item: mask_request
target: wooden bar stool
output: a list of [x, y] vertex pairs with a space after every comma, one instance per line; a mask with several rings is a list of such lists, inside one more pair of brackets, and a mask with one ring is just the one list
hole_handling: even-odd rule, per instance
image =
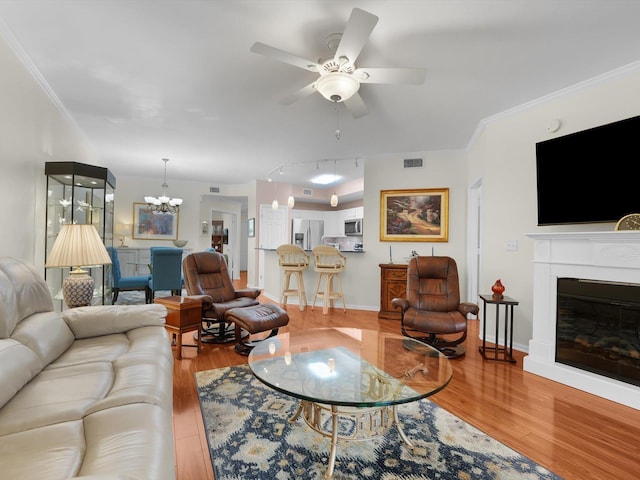
[[[303, 278], [303, 272], [308, 269], [310, 261], [310, 257], [302, 248], [297, 245], [289, 244], [279, 246], [276, 250], [279, 258], [279, 268], [284, 272], [284, 277], [280, 302], [282, 305], [286, 305], [288, 296], [297, 296], [299, 301], [299, 308], [302, 312], [307, 305], [307, 301]], [[297, 280], [297, 288], [292, 288], [290, 284], [292, 274]]]
[[[319, 273], [317, 285], [312, 306], [312, 310], [315, 305], [318, 295], [321, 295], [323, 299], [323, 314], [327, 314], [329, 306], [334, 307], [334, 300], [338, 298], [342, 299], [343, 309], [346, 313], [346, 307], [344, 299], [340, 274], [345, 269], [346, 263], [346, 257], [337, 248], [330, 246], [318, 246], [312, 250], [314, 257], [314, 271]], [[335, 291], [333, 281], [335, 278], [339, 290]], [[324, 290], [320, 291], [321, 284], [324, 278]]]

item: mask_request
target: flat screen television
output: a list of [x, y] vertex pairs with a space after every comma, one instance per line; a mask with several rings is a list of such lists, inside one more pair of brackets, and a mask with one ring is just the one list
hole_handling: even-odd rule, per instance
[[640, 116], [627, 119], [541, 142], [536, 144], [537, 193], [538, 225], [550, 225], [615, 222], [628, 213], [640, 213]]

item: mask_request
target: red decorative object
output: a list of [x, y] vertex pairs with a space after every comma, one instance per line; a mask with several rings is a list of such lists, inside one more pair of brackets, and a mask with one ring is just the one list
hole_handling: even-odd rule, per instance
[[501, 279], [498, 279], [491, 288], [491, 289], [495, 298], [502, 298], [505, 290], [505, 288], [501, 281]]

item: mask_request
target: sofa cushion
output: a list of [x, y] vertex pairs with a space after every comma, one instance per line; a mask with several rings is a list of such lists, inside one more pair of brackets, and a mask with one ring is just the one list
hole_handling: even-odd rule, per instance
[[2, 452], [2, 478], [17, 480], [60, 480], [74, 477], [77, 473], [83, 460], [86, 447], [82, 420], [77, 420], [35, 429], [4, 436], [0, 436], [0, 452]]
[[74, 334], [76, 339], [105, 335], [124, 332], [140, 327], [149, 326], [164, 326], [167, 311], [165, 306], [158, 304], [146, 304], [144, 305], [132, 305], [128, 306], [116, 305], [81, 307], [65, 311], [62, 315]]
[[44, 367], [60, 356], [74, 341], [73, 333], [57, 312], [46, 312], [35, 314], [21, 321], [15, 328], [11, 336], [11, 338], [27, 346], [36, 353], [41, 360]]
[[173, 480], [175, 476], [173, 436], [171, 428], [171, 411], [158, 406], [143, 403], [122, 406], [100, 411], [87, 416], [84, 421], [84, 428], [87, 441], [87, 449], [79, 475], [124, 474], [136, 479]]
[[13, 339], [0, 339], [0, 408], [4, 406], [23, 386], [39, 373], [42, 368], [42, 362], [32, 350]]
[[0, 339], [9, 337], [18, 323], [23, 319], [35, 313], [53, 311], [53, 302], [47, 286], [40, 274], [30, 265], [9, 257], [0, 257]]
[[62, 422], [82, 419], [93, 405], [99, 400], [105, 398], [109, 392], [114, 382], [114, 376], [112, 365], [106, 362], [101, 363], [95, 362], [82, 365], [77, 365], [69, 367], [42, 371], [20, 390], [0, 411], [0, 435], [4, 435]]

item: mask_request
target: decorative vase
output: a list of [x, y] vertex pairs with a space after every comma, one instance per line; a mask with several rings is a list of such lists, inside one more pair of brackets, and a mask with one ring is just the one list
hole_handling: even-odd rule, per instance
[[491, 288], [494, 297], [497, 298], [502, 298], [505, 290], [505, 288], [501, 281], [501, 279], [498, 279]]

